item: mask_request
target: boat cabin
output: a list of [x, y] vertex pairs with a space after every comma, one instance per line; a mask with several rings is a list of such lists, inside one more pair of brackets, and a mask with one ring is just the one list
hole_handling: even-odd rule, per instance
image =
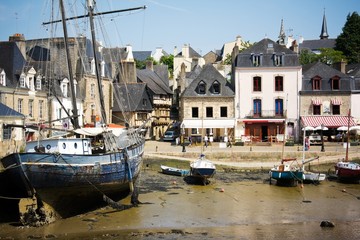
[[91, 143], [91, 138], [62, 138], [60, 139], [49, 139], [37, 141], [27, 142], [25, 150], [27, 152], [52, 153], [69, 154], [80, 154], [88, 155], [92, 154]]

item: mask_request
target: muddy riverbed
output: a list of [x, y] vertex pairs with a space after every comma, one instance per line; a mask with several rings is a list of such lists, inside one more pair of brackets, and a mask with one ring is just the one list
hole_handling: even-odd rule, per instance
[[[267, 239], [360, 239], [360, 184], [344, 184], [333, 181], [325, 181], [319, 185], [309, 184], [292, 187], [280, 187], [269, 183], [267, 171], [240, 172], [235, 169], [219, 167], [219, 171], [209, 184], [205, 186], [190, 182], [186, 178], [166, 175], [159, 173], [160, 162], [155, 161], [145, 161], [144, 168], [138, 181], [140, 205], [123, 211], [118, 211], [107, 206], [88, 213], [57, 221], [51, 224], [36, 228], [19, 226], [16, 222], [4, 222], [0, 224], [0, 239], [136, 239]], [[175, 167], [187, 167], [188, 163], [170, 161], [161, 163]], [[325, 220], [333, 222], [336, 226], [332, 228], [321, 228], [320, 223]], [[121, 204], [130, 204], [130, 197], [121, 200]]]

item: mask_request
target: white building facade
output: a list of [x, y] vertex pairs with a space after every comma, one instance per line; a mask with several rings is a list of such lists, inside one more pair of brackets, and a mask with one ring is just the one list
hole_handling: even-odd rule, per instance
[[288, 140], [292, 140], [296, 141], [298, 139], [299, 99], [299, 91], [301, 87], [302, 69], [298, 61], [298, 57], [296, 53], [269, 39], [264, 39], [255, 45], [239, 54], [236, 59], [235, 76], [235, 114], [236, 118], [235, 137], [236, 140], [250, 141], [282, 141], [284, 137]]

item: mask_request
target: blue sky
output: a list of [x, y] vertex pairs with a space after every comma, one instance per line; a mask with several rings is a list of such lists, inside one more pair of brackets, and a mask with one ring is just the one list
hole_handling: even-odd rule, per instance
[[[99, 32], [106, 32], [106, 37], [102, 39], [106, 46], [117, 46], [121, 47], [129, 44], [133, 45], [133, 50], [148, 50], [153, 51], [157, 47], [161, 47], [169, 53], [173, 53], [174, 45], [180, 49], [185, 44], [189, 44], [194, 49], [203, 55], [212, 50], [220, 49], [224, 43], [232, 41], [239, 35], [246, 41], [256, 42], [266, 37], [276, 41], [279, 34], [281, 19], [283, 19], [286, 34], [292, 34], [297, 39], [300, 35], [306, 39], [318, 39], [320, 34], [322, 19], [325, 8], [329, 37], [334, 39], [341, 33], [348, 14], [357, 11], [360, 15], [360, 5], [358, 0], [303, 0], [299, 1], [281, 0], [258, 0], [254, 1], [232, 0], [121, 0], [97, 0], [97, 8], [101, 11], [130, 8], [146, 5], [148, 9], [129, 13], [116, 14], [102, 18], [102, 22], [105, 30]], [[49, 27], [43, 27], [41, 23], [49, 20], [50, 0], [0, 0], [0, 41], [7, 41], [9, 36], [17, 32], [24, 34], [26, 39], [49, 37]], [[82, 4], [81, 0], [63, 0], [67, 3]], [[76, 12], [67, 11], [67, 17], [73, 16]], [[83, 31], [80, 24], [76, 33]], [[71, 37], [75, 34], [69, 26]], [[84, 14], [83, 11], [78, 10], [77, 14]]]

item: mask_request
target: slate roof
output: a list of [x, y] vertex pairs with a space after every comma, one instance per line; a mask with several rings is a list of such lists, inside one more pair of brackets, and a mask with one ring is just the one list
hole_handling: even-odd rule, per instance
[[249, 67], [260, 68], [253, 65], [252, 60], [252, 54], [260, 54], [262, 57], [262, 62], [260, 67], [274, 67], [274, 53], [279, 54], [284, 54], [284, 62], [282, 66], [300, 66], [297, 53], [294, 52], [286, 47], [279, 44], [268, 38], [264, 38], [259, 42], [255, 44], [251, 47], [245, 50], [238, 54], [236, 59], [236, 63], [235, 63], [237, 67]]
[[149, 51], [133, 51], [133, 55], [134, 59], [140, 61], [144, 61], [148, 58], [151, 57], [151, 53], [153, 52]]
[[301, 43], [299, 45], [299, 50], [308, 49], [312, 51], [317, 51], [321, 49], [322, 48], [335, 48], [336, 43], [336, 39], [318, 39], [316, 40], [305, 40]]
[[[234, 91], [231, 84], [220, 74], [212, 64], [207, 64], [205, 65], [204, 65], [202, 70], [198, 77], [192, 81], [190, 85], [187, 87], [183, 93], [182, 97], [216, 97], [234, 97]], [[198, 86], [201, 81], [205, 82], [206, 86], [206, 90], [205, 94], [198, 94], [196, 90]], [[220, 84], [220, 92], [221, 93], [217, 94], [212, 93], [211, 88], [215, 80], [219, 82]]]
[[166, 85], [169, 87], [169, 80], [168, 75], [169, 77], [168, 66], [166, 65], [154, 65], [153, 68], [154, 71], [160, 78], [164, 83]]
[[7, 80], [7, 86], [10, 87], [16, 87], [18, 83], [18, 81], [16, 77], [16, 74], [18, 69], [22, 69], [25, 64], [26, 64], [26, 60], [25, 59], [21, 53], [15, 42], [0, 42], [0, 65], [4, 70], [6, 74]]
[[315, 62], [303, 66], [303, 72], [302, 70], [303, 76], [303, 86], [302, 91], [320, 91], [318, 90], [312, 90], [312, 78], [316, 77], [317, 76], [321, 77], [322, 81], [321, 82], [321, 90], [324, 91], [332, 91], [331, 82], [331, 78], [335, 77], [336, 76], [340, 77], [340, 88], [339, 90], [347, 91], [351, 90], [351, 77], [321, 62]]
[[24, 115], [5, 105], [1, 103], [0, 104], [0, 116], [3, 117], [25, 117]]
[[[114, 84], [114, 101], [113, 112], [117, 112], [121, 111], [126, 112], [142, 112], [140, 111], [151, 112], [152, 110], [152, 105], [148, 95], [146, 92], [146, 84], [142, 83], [132, 83], [128, 84]], [[145, 100], [145, 105], [144, 103]]]
[[154, 94], [163, 95], [167, 95], [171, 94], [172, 96], [172, 91], [156, 73], [148, 69], [140, 69], [142, 70], [137, 69], [137, 76], [138, 80], [142, 82], [147, 84], [147, 86]]
[[356, 78], [360, 78], [360, 63], [356, 63], [354, 64], [350, 64], [346, 66], [346, 72], [347, 74]]
[[[189, 46], [188, 49], [189, 47], [189, 58], [201, 58], [201, 55], [195, 51], [192, 47]], [[182, 51], [180, 52], [176, 55], [176, 57], [179, 56], [183, 56], [182, 53]]]
[[194, 66], [191, 72], [186, 72], [186, 78], [193, 79], [197, 78], [201, 72], [202, 71], [202, 67], [201, 66], [197, 64], [197, 65]]

